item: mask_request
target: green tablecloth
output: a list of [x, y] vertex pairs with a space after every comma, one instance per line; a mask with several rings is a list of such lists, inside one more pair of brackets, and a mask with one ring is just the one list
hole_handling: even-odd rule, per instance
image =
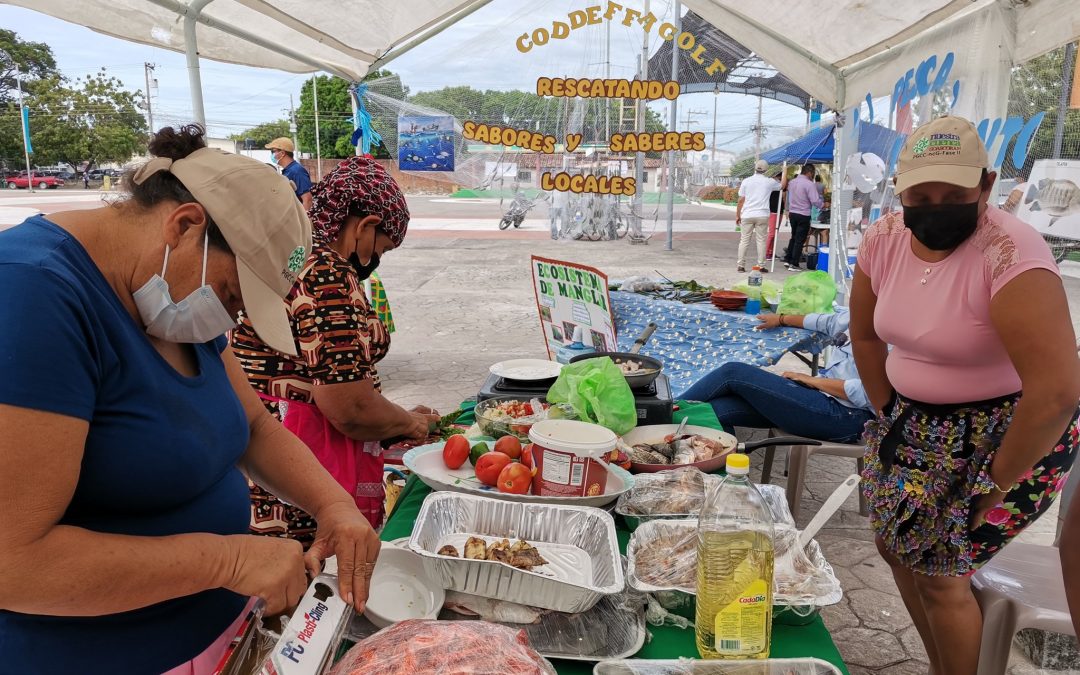
[[[834, 664], [847, 673], [840, 655], [822, 620], [818, 617], [812, 623], [802, 626], [791, 626], [774, 623], [772, 636], [771, 655], [776, 658], [816, 657]], [[424, 498], [431, 490], [414, 476], [409, 479], [381, 533], [382, 539], [387, 541], [410, 536]], [[636, 656], [637, 658], [668, 659], [697, 656], [694, 631], [667, 626], [659, 627], [647, 626], [652, 637]], [[681, 401], [673, 418], [676, 423], [684, 417], [689, 417], [689, 424], [721, 428], [710, 405], [703, 403], [690, 403]], [[554, 661], [560, 675], [586, 675], [592, 672], [592, 664], [572, 661]], [[616, 524], [620, 547], [624, 554], [630, 535], [617, 519]], [[462, 417], [460, 423], [472, 423], [471, 418]]]

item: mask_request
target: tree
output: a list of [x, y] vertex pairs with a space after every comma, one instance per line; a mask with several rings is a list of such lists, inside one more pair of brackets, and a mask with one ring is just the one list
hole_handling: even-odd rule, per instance
[[21, 40], [13, 30], [0, 29], [0, 105], [17, 97], [15, 72], [17, 64], [23, 76], [24, 90], [31, 93], [35, 90], [37, 81], [59, 75], [51, 49], [47, 44]]
[[231, 135], [229, 139], [242, 143], [250, 140], [254, 149], [263, 149], [265, 145], [276, 138], [292, 136], [288, 120], [282, 119], [261, 124], [236, 134]]
[[147, 130], [141, 109], [143, 98], [142, 92], [124, 90], [119, 79], [109, 76], [103, 68], [98, 73], [70, 81], [54, 76], [43, 80], [29, 100], [34, 164], [43, 165], [63, 162], [76, 166], [87, 160], [90, 164], [125, 162], [145, 147]]
[[[302, 149], [315, 155], [315, 116], [313, 82], [317, 81], [319, 106], [319, 135], [321, 155], [327, 158], [346, 158], [355, 154], [355, 148], [351, 143], [351, 137], [354, 131], [352, 105], [349, 91], [350, 83], [343, 79], [331, 76], [319, 76], [309, 79], [301, 86], [300, 105], [297, 111], [297, 135]], [[401, 84], [400, 78], [390, 71], [378, 70], [365, 77], [363, 82], [368, 83], [372, 94], [404, 100], [409, 90]], [[372, 149], [372, 155], [377, 158], [390, 158], [389, 152], [383, 144]], [[376, 130], [382, 133], [396, 133], [396, 127], [391, 130], [383, 128]]]
[[[1059, 114], [1059, 104], [1062, 87], [1069, 83], [1063, 83], [1062, 72], [1065, 53], [1065, 46], [1049, 52], [1013, 69], [1008, 110], [1008, 116], [1020, 116], [1026, 121], [1040, 112], [1046, 112], [1045, 116], [1031, 143], [1026, 161], [1022, 167], [1015, 167], [1011, 160], [1012, 148], [1007, 154], [1002, 169], [1005, 176], [1014, 176], [1018, 173], [1027, 178], [1035, 161], [1052, 157], [1055, 128]], [[1062, 151], [1062, 157], [1075, 157], [1080, 155], [1080, 109], [1066, 109]]]

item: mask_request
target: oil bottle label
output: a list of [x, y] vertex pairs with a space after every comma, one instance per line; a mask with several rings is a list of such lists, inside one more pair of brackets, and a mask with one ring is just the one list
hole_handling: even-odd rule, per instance
[[767, 624], [770, 606], [769, 590], [766, 580], [758, 579], [747, 586], [739, 596], [715, 616], [715, 649], [719, 654], [730, 655], [743, 655], [758, 654], [767, 650]]

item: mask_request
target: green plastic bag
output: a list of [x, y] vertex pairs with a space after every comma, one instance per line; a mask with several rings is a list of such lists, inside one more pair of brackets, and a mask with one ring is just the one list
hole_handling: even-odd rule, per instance
[[785, 280], [780, 304], [777, 311], [781, 314], [802, 315], [813, 313], [830, 313], [834, 310], [832, 304], [836, 294], [836, 287], [834, 282], [827, 272], [818, 270], [802, 272]]
[[[762, 301], [764, 306], [766, 299], [780, 297], [781, 286], [775, 282], [767, 279], [764, 279], [760, 288]], [[746, 282], [732, 286], [731, 290], [743, 293], [749, 295], [749, 284]]]
[[548, 391], [547, 398], [548, 403], [567, 403], [574, 409], [580, 420], [601, 425], [620, 435], [632, 430], [637, 424], [637, 414], [634, 396], [620, 368], [608, 357], [596, 357], [565, 365], [556, 381]]

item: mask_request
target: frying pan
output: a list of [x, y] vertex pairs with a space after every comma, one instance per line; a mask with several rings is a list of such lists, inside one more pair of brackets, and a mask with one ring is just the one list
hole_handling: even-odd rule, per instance
[[631, 389], [640, 389], [646, 387], [654, 381], [663, 370], [663, 363], [655, 358], [638, 354], [640, 350], [648, 340], [656, 329], [656, 323], [650, 323], [633, 345], [630, 352], [597, 352], [579, 355], [570, 359], [570, 364], [592, 358], [609, 357], [617, 364], [624, 361], [637, 361], [647, 372], [636, 374], [623, 374]]
[[[631, 463], [631, 473], [651, 473], [682, 468], [686, 466], [693, 466], [706, 473], [718, 471], [725, 466], [727, 456], [733, 452], [746, 454], [753, 450], [764, 447], [802, 445], [821, 445], [821, 442], [799, 437], [775, 437], [751, 442], [741, 443], [730, 433], [707, 428], [691, 426], [686, 428], [685, 434], [699, 434], [720, 441], [725, 448], [725, 452], [713, 458], [689, 464], [659, 464]], [[653, 425], [636, 428], [622, 437], [622, 441], [630, 445], [662, 442], [664, 437], [675, 432], [678, 425]]]

